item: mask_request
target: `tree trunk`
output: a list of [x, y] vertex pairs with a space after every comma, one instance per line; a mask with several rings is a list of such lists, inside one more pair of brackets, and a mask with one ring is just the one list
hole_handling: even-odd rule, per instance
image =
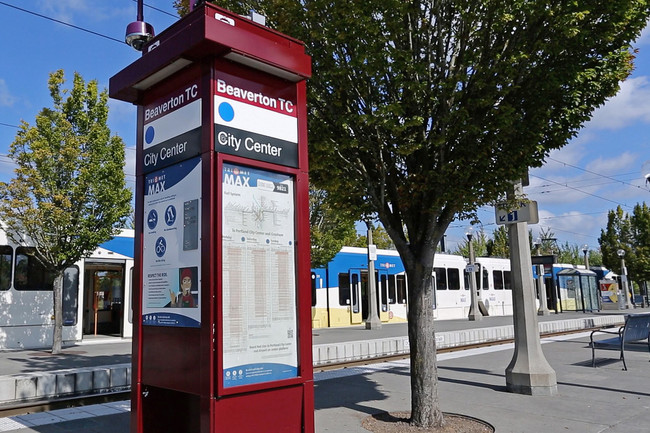
[[410, 349], [411, 383], [411, 423], [416, 426], [423, 427], [440, 427], [443, 423], [443, 417], [440, 407], [438, 393], [438, 382], [433, 307], [433, 281], [432, 277], [433, 265], [433, 256], [426, 253], [427, 257], [413, 264], [406, 265], [409, 287], [408, 329]]
[[62, 350], [62, 331], [63, 317], [62, 319], [63, 311], [63, 293], [64, 271], [59, 271], [54, 279], [53, 288], [54, 324], [52, 350], [52, 354], [60, 354]]

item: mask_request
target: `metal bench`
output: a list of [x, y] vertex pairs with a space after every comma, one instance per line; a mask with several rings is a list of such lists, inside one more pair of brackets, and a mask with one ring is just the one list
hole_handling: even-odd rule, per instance
[[[603, 329], [593, 331], [590, 336], [590, 344], [592, 351], [592, 367], [595, 367], [595, 348], [603, 348], [607, 349], [616, 348], [620, 349], [620, 358], [623, 362], [623, 370], [627, 371], [624, 353], [625, 345], [628, 343], [640, 342], [646, 340], [650, 354], [650, 313], [637, 313], [625, 315], [625, 324], [619, 328], [618, 331]], [[594, 341], [593, 336], [597, 333], [604, 333], [618, 335], [616, 337]]]

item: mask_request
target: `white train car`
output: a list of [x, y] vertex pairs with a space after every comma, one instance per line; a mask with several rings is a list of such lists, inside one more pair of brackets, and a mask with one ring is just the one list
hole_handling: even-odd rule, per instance
[[[312, 327], [317, 328], [359, 325], [367, 319], [369, 310], [367, 249], [363, 248], [344, 247], [325, 268], [312, 269]], [[466, 271], [468, 261], [463, 256], [438, 253], [434, 258], [434, 318], [441, 320], [462, 319], [468, 317], [471, 304], [471, 297], [469, 275]], [[380, 320], [384, 323], [406, 322], [408, 309], [408, 281], [398, 253], [392, 250], [378, 250], [375, 265], [375, 277]], [[483, 310], [490, 315], [512, 315], [512, 294], [510, 286], [510, 263], [509, 259], [485, 258], [477, 258], [479, 269], [476, 275], [477, 293]]]
[[484, 257], [479, 257], [475, 260], [479, 266], [479, 270], [477, 273], [478, 298], [485, 308], [490, 316], [496, 316], [513, 315], [511, 276], [510, 274], [511, 268], [510, 259]]
[[[81, 341], [86, 336], [103, 334], [126, 338], [132, 337], [131, 284], [132, 280], [134, 235], [132, 230], [123, 230], [118, 236], [103, 244], [89, 256], [65, 271], [63, 302], [63, 344], [70, 344]], [[0, 230], [0, 349], [27, 348], [43, 348], [51, 346], [53, 331], [53, 278], [33, 256], [30, 246], [12, 244], [5, 232]]]
[[471, 295], [468, 275], [465, 271], [468, 263], [463, 256], [439, 253], [434, 256], [434, 279], [435, 283], [434, 298], [434, 318], [442, 320], [458, 319], [463, 318], [468, 316], [471, 303]]

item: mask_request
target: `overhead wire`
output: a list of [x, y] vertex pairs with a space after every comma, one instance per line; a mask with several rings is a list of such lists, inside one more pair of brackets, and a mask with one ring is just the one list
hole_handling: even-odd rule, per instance
[[85, 32], [110, 40], [123, 44], [127, 44], [124, 40], [120, 40], [110, 36], [102, 34], [98, 32], [68, 23], [43, 14], [38, 13], [27, 9], [23, 8], [1, 1], [0, 0], [0, 4], [29, 14], [51, 21]]

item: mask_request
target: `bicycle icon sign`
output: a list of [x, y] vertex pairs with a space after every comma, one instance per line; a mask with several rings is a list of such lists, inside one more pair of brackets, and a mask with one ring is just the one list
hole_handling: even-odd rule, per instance
[[159, 237], [156, 241], [155, 248], [155, 252], [158, 257], [162, 257], [165, 254], [166, 250], [166, 241], [163, 237]]

